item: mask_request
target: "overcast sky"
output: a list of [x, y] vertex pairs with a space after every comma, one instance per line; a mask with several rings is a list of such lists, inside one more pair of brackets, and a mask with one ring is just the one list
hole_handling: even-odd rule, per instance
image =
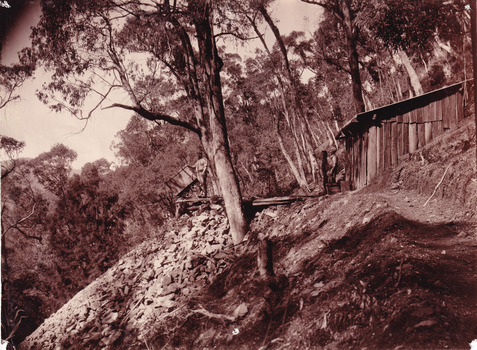
[[[44, 72], [38, 71], [34, 79], [27, 81], [18, 93], [21, 97], [20, 101], [12, 102], [0, 111], [0, 133], [25, 142], [26, 146], [20, 156], [25, 157], [35, 157], [40, 153], [48, 151], [55, 143], [62, 143], [78, 153], [77, 161], [72, 165], [77, 169], [81, 168], [84, 164], [101, 158], [105, 158], [111, 161], [115, 160], [113, 152], [110, 147], [116, 133], [125, 128], [132, 113], [119, 109], [111, 109], [102, 111], [94, 115], [85, 127], [84, 121], [80, 121], [68, 114], [61, 114], [52, 112], [36, 98], [35, 91], [40, 88], [46, 76]], [[273, 9], [272, 16], [279, 21], [278, 25], [283, 35], [293, 30], [302, 30], [310, 33], [315, 28], [321, 9], [317, 6], [303, 3], [298, 0], [277, 0]], [[7, 29], [6, 38], [3, 43], [2, 56], [2, 64], [11, 64], [17, 60], [17, 52], [29, 43], [30, 27], [36, 23], [40, 14], [39, 0], [27, 0], [25, 9], [16, 22]], [[3, 13], [8, 15], [8, 8], [2, 8]], [[12, 4], [18, 0], [6, 0]], [[238, 52], [244, 49], [237, 47]]]

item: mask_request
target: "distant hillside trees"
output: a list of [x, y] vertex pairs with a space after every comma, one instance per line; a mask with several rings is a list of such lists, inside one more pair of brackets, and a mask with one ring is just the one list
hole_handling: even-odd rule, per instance
[[55, 286], [59, 284], [51, 265], [51, 256], [47, 242], [49, 237], [46, 228], [48, 222], [49, 204], [47, 199], [39, 189], [31, 170], [29, 161], [15, 159], [15, 168], [9, 168], [9, 173], [1, 179], [1, 216], [2, 294], [2, 339], [11, 338], [15, 343], [33, 331], [43, 320], [47, 316], [60, 305], [57, 301], [62, 294]]
[[17, 342], [32, 331], [48, 316], [81, 289], [114, 264], [130, 247], [124, 231], [128, 208], [119, 202], [119, 194], [122, 189], [113, 181], [110, 163], [103, 159], [84, 165], [80, 174], [71, 175], [71, 163], [76, 159], [76, 153], [62, 144], [58, 144], [31, 160], [15, 160], [16, 166], [2, 180], [2, 328]]

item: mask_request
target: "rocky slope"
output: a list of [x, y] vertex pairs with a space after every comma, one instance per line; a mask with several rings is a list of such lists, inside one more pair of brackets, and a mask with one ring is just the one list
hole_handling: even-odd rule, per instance
[[[191, 217], [184, 217], [162, 238], [144, 243], [122, 258], [113, 268], [78, 294], [23, 342], [20, 349], [185, 349], [208, 348], [231, 349], [312, 349], [359, 348], [382, 349], [468, 349], [471, 341], [477, 338], [477, 181], [475, 173], [475, 130], [467, 120], [455, 133], [446, 135], [406, 159], [403, 164], [361, 191], [310, 199], [290, 205], [265, 209], [255, 215], [246, 243], [234, 247], [229, 239], [226, 220], [216, 207]], [[256, 265], [258, 237], [271, 240], [276, 277], [266, 280], [261, 279]]]
[[216, 275], [224, 271], [232, 257], [232, 252], [226, 249], [229, 245], [228, 224], [224, 216], [213, 209], [206, 213], [182, 221], [183, 226], [180, 230], [168, 232], [164, 238], [144, 243], [126, 255], [113, 267], [86, 288], [78, 293], [65, 305], [48, 319], [31, 335], [21, 344], [21, 349], [57, 349], [71, 348], [84, 349], [115, 348], [119, 343], [134, 347], [142, 347], [150, 331], [150, 326], [162, 318], [166, 318], [180, 306], [181, 300], [193, 294], [205, 284], [210, 284]]

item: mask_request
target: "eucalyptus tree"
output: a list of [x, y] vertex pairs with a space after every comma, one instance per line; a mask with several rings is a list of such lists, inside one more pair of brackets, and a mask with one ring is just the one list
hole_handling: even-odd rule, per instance
[[[290, 58], [289, 49], [285, 43], [285, 39], [268, 10], [273, 1], [269, 0], [258, 0], [244, 3], [237, 5], [237, 10], [242, 13], [259, 38], [268, 57], [268, 65], [267, 70], [274, 83], [268, 94], [273, 106], [270, 110], [274, 116], [275, 132], [281, 152], [296, 180], [305, 193], [309, 193], [311, 189], [310, 184], [316, 181], [316, 175], [315, 171], [318, 167], [314, 151], [318, 145], [313, 135], [310, 118], [308, 118], [301, 100], [300, 91], [301, 84], [299, 75], [296, 68], [296, 64]], [[276, 44], [272, 47], [267, 44], [261, 26], [264, 22], [272, 32]], [[291, 147], [287, 147], [287, 139], [291, 140]]]
[[[87, 118], [102, 108], [120, 108], [129, 110], [146, 119], [159, 123], [169, 123], [192, 132], [200, 138], [201, 145], [209, 161], [211, 171], [217, 180], [224, 202], [234, 242], [239, 243], [246, 233], [247, 225], [243, 212], [241, 194], [234, 168], [231, 161], [220, 74], [223, 64], [216, 45], [216, 37], [225, 33], [220, 31], [234, 31], [233, 21], [226, 17], [233, 12], [226, 10], [234, 2], [203, 0], [189, 1], [119, 0], [115, 1], [107, 0], [86, 1], [80, 0], [43, 0], [42, 5], [43, 14], [38, 26], [33, 30], [33, 45], [38, 63], [52, 71], [52, 80], [39, 94], [40, 98], [57, 110], [68, 110], [79, 118]], [[178, 108], [178, 100], [186, 101], [186, 107]]]
[[[418, 61], [423, 63], [430, 79], [435, 79], [436, 67], [427, 68], [429, 63], [435, 63], [446, 66], [452, 73], [452, 78], [456, 76], [458, 80], [463, 79], [462, 75], [465, 71], [465, 56], [469, 54], [465, 49], [467, 41], [465, 31], [470, 27], [465, 9], [467, 2], [463, 0], [449, 1], [420, 0], [416, 1], [404, 0], [391, 0], [389, 1], [374, 1], [372, 11], [365, 16], [368, 26], [372, 32], [383, 44], [401, 57], [404, 65], [409, 74], [414, 90], [422, 92], [419, 79], [411, 64], [414, 56], [414, 66]], [[454, 60], [453, 67], [448, 63]], [[443, 50], [446, 54], [442, 55]]]
[[353, 97], [356, 112], [360, 113], [365, 111], [365, 105], [363, 97], [361, 77], [360, 73], [358, 47], [360, 32], [360, 23], [357, 19], [357, 15], [367, 6], [367, 2], [360, 0], [356, 1], [348, 0], [300, 0], [306, 3], [314, 4], [320, 6], [335, 17], [341, 25], [346, 43], [346, 55], [348, 66], [349, 74], [351, 78]]
[[56, 196], [60, 199], [63, 199], [65, 192], [65, 187], [72, 170], [72, 163], [77, 157], [77, 153], [62, 144], [55, 144], [48, 152], [44, 152], [34, 159], [32, 163], [33, 167], [33, 172], [40, 184], [47, 190]]
[[33, 61], [29, 59], [29, 50], [24, 50], [21, 56], [20, 63], [10, 66], [0, 65], [0, 109], [1, 109], [11, 102], [19, 99], [18, 90], [28, 78], [32, 75], [34, 67]]
[[16, 163], [16, 159], [19, 152], [21, 152], [25, 145], [24, 141], [19, 141], [13, 138], [6, 136], [0, 135], [0, 148], [6, 157], [5, 159], [2, 159], [1, 170], [1, 179], [3, 179], [9, 175], [15, 169]]
[[[453, 43], [462, 33], [464, 0], [453, 1], [413, 0], [392, 0], [388, 1], [378, 0], [367, 1], [359, 0], [300, 0], [306, 3], [318, 5], [335, 18], [341, 31], [340, 36], [345, 42], [347, 67], [351, 80], [356, 112], [363, 112], [365, 107], [363, 92], [362, 69], [366, 53], [359, 50], [366, 42], [379, 41], [379, 45], [389, 48], [399, 57], [407, 72], [414, 92], [420, 94], [423, 90], [418, 75], [415, 70], [416, 61], [413, 61], [413, 56], [422, 61], [430, 51], [436, 41], [440, 40]], [[331, 65], [338, 63], [343, 67], [339, 61], [330, 61]]]
[[[31, 293], [31, 291], [37, 289], [41, 283], [36, 283], [39, 279], [43, 280], [44, 276], [32, 279], [34, 266], [40, 262], [47, 266], [50, 256], [45, 242], [47, 237], [46, 230], [47, 225], [48, 203], [39, 190], [35, 187], [33, 177], [30, 171], [30, 161], [23, 159], [13, 159], [8, 168], [9, 172], [2, 172], [1, 189], [1, 250], [2, 262], [1, 266], [2, 330], [2, 338], [7, 339], [16, 343], [21, 340], [35, 328], [39, 325], [46, 316], [38, 317], [38, 311], [43, 306], [38, 297], [39, 293]], [[2, 137], [2, 148], [18, 146], [19, 142], [9, 138], [7, 147], [6, 137]]]

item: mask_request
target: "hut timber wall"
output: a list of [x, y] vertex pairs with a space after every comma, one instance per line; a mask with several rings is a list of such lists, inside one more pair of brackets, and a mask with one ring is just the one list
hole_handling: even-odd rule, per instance
[[455, 127], [459, 121], [465, 117], [464, 111], [469, 89], [469, 82], [463, 82], [437, 90], [403, 101], [359, 114], [345, 125], [340, 131], [337, 138], [345, 139], [346, 145], [345, 170], [345, 180], [352, 190], [360, 189], [370, 183], [372, 179], [387, 169], [398, 165], [404, 155], [414, 152], [428, 143], [435, 137], [446, 131]]

